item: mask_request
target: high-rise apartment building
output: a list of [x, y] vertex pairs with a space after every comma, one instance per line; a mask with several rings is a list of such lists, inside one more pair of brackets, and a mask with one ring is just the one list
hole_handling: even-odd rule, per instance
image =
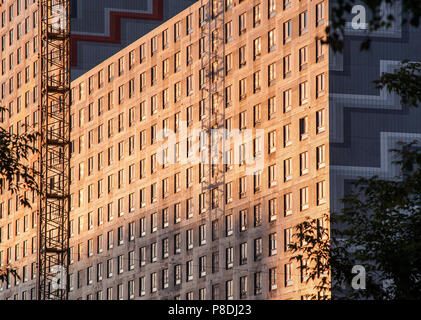
[[[390, 31], [376, 34], [372, 42], [372, 51], [362, 54], [358, 47], [362, 31], [347, 27], [344, 54], [332, 54], [321, 41], [329, 21], [329, 0], [237, 0], [215, 1], [209, 3], [223, 3], [223, 20], [219, 11], [209, 18], [208, 1], [199, 1], [93, 68], [72, 82], [72, 92], [70, 254], [69, 299], [300, 299], [313, 290], [296, 262], [290, 261], [291, 253], [288, 248], [297, 224], [307, 217], [319, 218], [321, 224], [326, 224], [322, 217], [337, 207], [349, 183], [359, 175], [377, 172], [391, 176], [386, 149], [398, 140], [420, 137], [419, 111], [410, 110], [390, 95], [370, 88], [370, 82], [402, 58], [402, 52], [416, 52], [418, 33], [394, 25]], [[16, 197], [2, 190], [0, 209], [0, 263], [16, 266], [21, 279], [11, 279], [0, 288], [0, 298], [29, 299], [35, 297], [36, 271], [36, 196], [33, 210], [19, 207]], [[7, 44], [3, 54], [5, 73], [2, 77], [2, 102], [10, 111], [1, 124], [15, 132], [33, 126], [37, 118], [37, 90], [35, 86], [37, 48], [30, 45], [29, 57], [21, 59], [22, 71], [10, 71], [10, 62], [18, 57], [18, 52]], [[210, 138], [222, 143], [213, 157], [206, 155]], [[37, 43], [29, 35], [18, 43]], [[393, 45], [386, 44], [385, 37], [395, 37]], [[17, 57], [5, 57], [5, 51]], [[211, 126], [215, 135], [207, 135]], [[209, 161], [203, 161], [202, 150]]]
[[[216, 46], [202, 35], [206, 30], [206, 9], [200, 1], [195, 4], [73, 82], [71, 190], [71, 252], [70, 297], [77, 298], [125, 299], [130, 298], [234, 299], [298, 298], [305, 293], [300, 274], [290, 262], [287, 247], [293, 232], [293, 227], [307, 215], [320, 216], [329, 211], [328, 192], [328, 162], [327, 83], [328, 55], [316, 57], [316, 35], [323, 36], [325, 22], [316, 24], [316, 8], [311, 3], [284, 8], [276, 1], [226, 3], [224, 23], [218, 30], [224, 30], [223, 43]], [[207, 163], [201, 163], [198, 153], [206, 143], [202, 129], [212, 115], [209, 104], [218, 109], [222, 103], [225, 115], [217, 127], [228, 135], [223, 158], [224, 192], [223, 203], [214, 203], [214, 190], [204, 189]], [[224, 51], [223, 100], [218, 98], [203, 99], [206, 81], [220, 81], [211, 79], [203, 62], [213, 51]], [[303, 12], [307, 15], [300, 36], [291, 24]], [[241, 141], [240, 136], [248, 133], [251, 138]], [[223, 212], [216, 209], [223, 205]], [[251, 153], [254, 161], [248, 161]]]

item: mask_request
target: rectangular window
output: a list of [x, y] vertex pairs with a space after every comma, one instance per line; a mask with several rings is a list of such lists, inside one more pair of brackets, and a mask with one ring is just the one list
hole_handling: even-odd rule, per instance
[[308, 200], [308, 196], [309, 190], [308, 192], [308, 187], [305, 187], [300, 189], [300, 211], [302, 211], [308, 208], [309, 206]]
[[262, 213], [261, 206], [262, 205], [258, 204], [254, 206], [254, 227], [257, 227], [261, 225], [262, 221]]
[[256, 27], [260, 24], [261, 20], [261, 18], [260, 5], [257, 5], [253, 7], [253, 26]]
[[151, 40], [151, 56], [152, 56], [157, 53], [158, 47], [158, 36], [154, 36]]
[[232, 21], [230, 21], [225, 24], [225, 41], [226, 43], [230, 42], [233, 38], [232, 37], [232, 30], [233, 26]]
[[291, 180], [292, 176], [292, 159], [290, 158], [284, 160], [284, 181], [286, 181]]
[[290, 41], [291, 41], [292, 33], [292, 22], [293, 21], [289, 20], [283, 23], [283, 40], [284, 44]]
[[246, 13], [244, 13], [239, 16], [239, 34], [241, 35], [246, 32]]
[[246, 98], [246, 78], [239, 80], [239, 96], [240, 100], [242, 100]]
[[181, 54], [182, 53], [179, 52], [175, 53], [174, 58], [174, 72], [177, 72], [181, 70]]
[[292, 212], [292, 193], [287, 193], [285, 194], [284, 195], [284, 216], [287, 216], [291, 214]]
[[308, 117], [304, 117], [299, 120], [299, 128], [300, 140], [303, 140], [307, 138], [308, 136]]
[[189, 14], [188, 16], [187, 14], [186, 21], [186, 33], [189, 34], [193, 32], [193, 14]]
[[246, 65], [246, 46], [243, 46], [239, 48], [239, 66], [240, 68]]
[[323, 73], [316, 76], [316, 98], [320, 98], [319, 97], [324, 95], [325, 91], [325, 74]]
[[300, 13], [299, 18], [299, 35], [301, 35], [307, 32], [308, 20], [308, 16], [307, 11], [303, 11], [305, 12]]
[[316, 168], [319, 169], [324, 167], [325, 165], [325, 145], [321, 145], [316, 148]]
[[268, 66], [268, 84], [269, 86], [275, 83], [276, 77], [276, 65], [277, 64], [273, 63], [269, 65]]
[[322, 39], [318, 38], [316, 40], [316, 62], [318, 62], [322, 60], [324, 56], [324, 49], [322, 41]]
[[142, 72], [144, 73], [141, 73], [139, 77], [141, 78], [139, 78], [140, 88], [140, 92], [144, 91], [146, 87], [146, 72]]
[[253, 92], [255, 93], [259, 91], [260, 91], [261, 87], [260, 78], [260, 71], [257, 71], [253, 73]]
[[141, 44], [139, 48], [140, 58], [140, 63], [144, 62], [146, 59], [146, 46], [144, 42], [143, 44]]
[[273, 234], [269, 234], [269, 256], [273, 256], [277, 254], [277, 234], [275, 233], [271, 233]]
[[203, 224], [199, 226], [199, 243], [201, 246], [206, 244], [206, 224]]
[[207, 17], [206, 6], [201, 6], [199, 9], [199, 26], [202, 26], [206, 21]]
[[269, 31], [268, 34], [268, 52], [271, 52], [275, 50], [276, 48], [276, 32], [274, 28], [273, 30]]
[[275, 97], [270, 97], [268, 100], [268, 120], [274, 119], [276, 115], [276, 108]]
[[289, 264], [285, 264], [284, 268], [285, 276], [285, 286], [289, 286], [293, 284], [292, 277], [292, 263], [287, 263]]
[[247, 187], [247, 177], [241, 177], [239, 180], [239, 198], [243, 198], [246, 197]]
[[233, 218], [232, 214], [225, 216], [226, 235], [227, 236], [229, 236], [233, 234]]
[[319, 26], [323, 24], [324, 22], [325, 15], [324, 10], [325, 6], [324, 1], [321, 2], [317, 4], [316, 5], [316, 26]]
[[[225, 70], [226, 74], [229, 74], [232, 70], [233, 66], [233, 62], [232, 53], [231, 53], [225, 56]], [[204, 74], [203, 72], [202, 78], [199, 80], [203, 83], [202, 81], [204, 81]]]
[[268, 167], [268, 179], [269, 181], [268, 186], [271, 187], [275, 186], [277, 184], [277, 180], [276, 165], [272, 165]]
[[261, 38], [259, 37], [253, 41], [253, 50], [254, 60], [256, 60], [259, 56], [260, 58], [261, 52]]
[[193, 54], [192, 52], [193, 48], [192, 46], [194, 45], [188, 45], [186, 48], [186, 65], [188, 66], [192, 64], [193, 62]]
[[277, 269], [276, 267], [274, 268], [269, 269], [269, 289], [270, 291], [278, 289], [277, 288]]
[[268, 0], [268, 17], [270, 18], [276, 15], [276, 0]]
[[247, 230], [247, 210], [240, 210], [239, 214], [240, 222], [240, 230], [241, 232]]
[[290, 76], [291, 74], [291, 55], [288, 55], [283, 58], [283, 77], [286, 78]]
[[186, 92], [188, 96], [193, 94], [193, 76], [191, 75], [189, 75], [186, 80], [186, 86], [187, 92]]
[[325, 131], [325, 110], [323, 109], [316, 111], [316, 132], [317, 134], [322, 132]]
[[164, 29], [166, 30], [162, 31], [162, 48], [163, 50], [168, 47], [169, 43], [168, 36], [168, 29]]
[[300, 153], [300, 175], [303, 175], [308, 173], [309, 172], [308, 159], [308, 152], [302, 152], [304, 153]]
[[306, 68], [307, 67], [308, 59], [307, 46], [306, 46], [299, 49], [299, 70], [302, 70]]
[[269, 222], [275, 221], [277, 218], [277, 199], [275, 198], [268, 200], [269, 216]]
[[262, 280], [262, 276], [261, 272], [257, 272], [255, 273], [254, 274], [254, 291], [255, 295], [257, 295], [262, 293], [262, 287], [263, 285]]
[[226, 248], [226, 268], [227, 270], [232, 268], [233, 267], [234, 253], [233, 247], [228, 247], [230, 248]]
[[151, 86], [152, 86], [157, 83], [158, 76], [157, 74], [158, 70], [156, 65], [151, 68]]
[[290, 89], [283, 91], [283, 109], [284, 113], [290, 111], [292, 108], [292, 90]]
[[308, 102], [308, 81], [305, 81], [299, 84], [299, 104], [302, 105]]
[[316, 186], [317, 194], [316, 196], [317, 200], [317, 205], [320, 205], [326, 202], [326, 185], [325, 181], [319, 181], [321, 182], [317, 182]]

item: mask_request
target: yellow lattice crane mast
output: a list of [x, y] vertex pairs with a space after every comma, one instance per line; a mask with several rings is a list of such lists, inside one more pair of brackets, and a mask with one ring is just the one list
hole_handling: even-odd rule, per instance
[[69, 233], [70, 143], [70, 16], [70, 0], [38, 0], [39, 6], [40, 72], [39, 85], [40, 89], [39, 122], [39, 165], [39, 186], [40, 190], [38, 208], [39, 212], [38, 247], [38, 277], [37, 284], [39, 300], [62, 300], [68, 298], [68, 287], [69, 245]]

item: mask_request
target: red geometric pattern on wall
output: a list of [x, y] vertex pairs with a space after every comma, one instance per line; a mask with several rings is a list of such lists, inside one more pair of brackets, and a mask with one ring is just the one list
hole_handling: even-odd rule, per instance
[[110, 25], [109, 36], [98, 36], [78, 34], [71, 34], [71, 66], [77, 66], [78, 41], [119, 44], [121, 43], [121, 19], [148, 20], [152, 20], [163, 21], [163, 0], [153, 0], [153, 4], [152, 13], [142, 13], [110, 11]]

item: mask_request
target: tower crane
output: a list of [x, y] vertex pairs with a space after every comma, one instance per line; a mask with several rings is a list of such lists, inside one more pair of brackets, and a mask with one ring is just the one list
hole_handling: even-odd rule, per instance
[[39, 300], [64, 300], [68, 298], [69, 239], [70, 179], [70, 60], [70, 0], [38, 0], [38, 8], [39, 16], [38, 31], [40, 54], [40, 73], [39, 83], [40, 93], [39, 116], [39, 183], [38, 212], [39, 216], [38, 233], [38, 270], [37, 287]]

